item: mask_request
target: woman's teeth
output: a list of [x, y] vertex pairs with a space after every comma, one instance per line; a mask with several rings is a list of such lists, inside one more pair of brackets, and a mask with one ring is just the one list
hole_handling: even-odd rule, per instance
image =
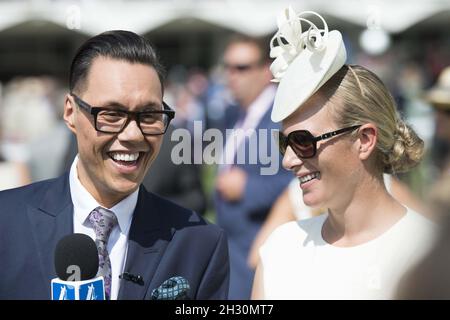
[[310, 174], [300, 177], [299, 179], [301, 183], [305, 183], [312, 180], [312, 179], [319, 178], [320, 176], [320, 172], [316, 172], [311, 174]]

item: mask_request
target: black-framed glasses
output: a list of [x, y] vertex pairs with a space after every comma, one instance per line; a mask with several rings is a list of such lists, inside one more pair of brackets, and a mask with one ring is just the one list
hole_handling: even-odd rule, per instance
[[353, 126], [326, 133], [316, 137], [312, 135], [309, 131], [305, 130], [297, 130], [289, 133], [287, 137], [278, 131], [279, 139], [278, 138], [280, 154], [284, 155], [288, 146], [290, 146], [296, 155], [300, 158], [305, 159], [314, 157], [316, 155], [317, 147], [317, 142], [323, 140], [354, 130], [360, 127], [360, 125]]
[[94, 107], [84, 101], [75, 94], [71, 93], [77, 105], [91, 114], [94, 118], [94, 126], [97, 131], [104, 133], [119, 133], [123, 131], [132, 118], [136, 119], [137, 124], [143, 135], [160, 135], [165, 133], [170, 122], [175, 116], [175, 111], [168, 106], [164, 101], [163, 104], [163, 110], [153, 110], [138, 112], [134, 112], [104, 107]]

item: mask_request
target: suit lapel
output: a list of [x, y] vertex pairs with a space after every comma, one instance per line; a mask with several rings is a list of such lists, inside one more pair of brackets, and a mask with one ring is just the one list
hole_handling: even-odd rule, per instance
[[33, 237], [37, 247], [37, 254], [45, 281], [49, 284], [49, 280], [56, 277], [56, 273], [54, 267], [54, 251], [57, 243], [62, 237], [73, 232], [73, 207], [70, 194], [68, 176], [67, 174], [50, 183], [47, 189], [43, 194], [42, 201], [37, 206], [29, 205], [27, 213], [31, 226]]
[[127, 257], [124, 271], [134, 275], [140, 275], [144, 279], [143, 284], [139, 284], [122, 279], [118, 296], [118, 299], [128, 299], [139, 300], [144, 298], [168, 243], [172, 239], [174, 231], [169, 222], [164, 219], [163, 211], [157, 198], [141, 187], [135, 212], [134, 213], [129, 235]]

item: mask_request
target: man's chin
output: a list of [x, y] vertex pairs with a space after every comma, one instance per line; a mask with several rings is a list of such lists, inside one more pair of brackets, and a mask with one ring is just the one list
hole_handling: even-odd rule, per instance
[[127, 180], [123, 181], [114, 181], [114, 183], [111, 187], [110, 189], [115, 191], [114, 192], [119, 195], [126, 196], [127, 196], [132, 193], [139, 188], [140, 182], [130, 181], [125, 181]]

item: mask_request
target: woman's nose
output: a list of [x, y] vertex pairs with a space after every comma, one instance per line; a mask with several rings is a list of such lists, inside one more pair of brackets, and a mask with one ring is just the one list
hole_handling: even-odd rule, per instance
[[293, 170], [293, 168], [298, 166], [303, 165], [303, 163], [302, 159], [297, 156], [290, 146], [288, 146], [284, 155], [282, 162], [283, 167], [287, 170]]

